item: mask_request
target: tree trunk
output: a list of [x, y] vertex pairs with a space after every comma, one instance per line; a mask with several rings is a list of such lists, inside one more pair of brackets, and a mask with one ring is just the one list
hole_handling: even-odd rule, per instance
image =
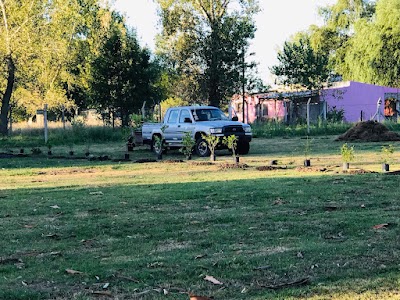
[[15, 79], [15, 65], [11, 55], [6, 56], [7, 66], [7, 70], [8, 74], [7, 79], [7, 84], [5, 92], [1, 102], [0, 123], [0, 134], [4, 136], [8, 134], [8, 117], [10, 102], [14, 85]]
[[218, 73], [220, 71], [218, 67], [219, 61], [219, 51], [221, 51], [219, 48], [218, 23], [217, 25], [215, 22], [211, 24], [211, 49], [210, 60], [208, 68], [209, 76], [208, 81], [209, 79], [208, 86], [208, 99], [209, 105], [219, 107], [222, 99], [219, 91], [220, 87], [220, 77]]

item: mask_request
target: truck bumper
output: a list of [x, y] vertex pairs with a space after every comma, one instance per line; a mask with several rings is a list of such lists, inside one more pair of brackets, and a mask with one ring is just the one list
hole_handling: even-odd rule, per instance
[[[240, 134], [235, 134], [236, 138], [237, 137], [239, 143], [243, 142], [247, 142], [247, 143], [251, 142], [252, 138], [252, 134], [238, 133]], [[232, 134], [217, 134], [216, 137], [217, 135], [220, 139], [220, 143], [222, 144], [222, 141], [223, 137], [231, 135]]]

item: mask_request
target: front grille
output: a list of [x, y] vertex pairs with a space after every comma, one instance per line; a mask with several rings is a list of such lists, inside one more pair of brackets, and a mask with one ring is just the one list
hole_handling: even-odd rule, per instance
[[227, 126], [223, 127], [223, 132], [225, 135], [229, 135], [234, 134], [243, 133], [244, 131], [242, 126], [234, 125], [230, 125], [232, 126]]

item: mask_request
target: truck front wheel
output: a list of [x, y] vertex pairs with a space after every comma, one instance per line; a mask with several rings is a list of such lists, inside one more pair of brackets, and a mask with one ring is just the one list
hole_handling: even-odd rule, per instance
[[205, 157], [210, 156], [211, 152], [208, 145], [207, 141], [202, 138], [198, 138], [196, 141], [195, 150], [197, 155], [201, 157]]
[[238, 154], [243, 155], [248, 154], [250, 149], [250, 145], [249, 142], [241, 142], [237, 144], [239, 145], [238, 146], [237, 150]]

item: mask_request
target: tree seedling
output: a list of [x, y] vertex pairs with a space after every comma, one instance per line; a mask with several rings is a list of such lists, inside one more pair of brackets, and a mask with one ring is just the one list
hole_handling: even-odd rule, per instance
[[230, 150], [231, 149], [234, 159], [238, 164], [238, 158], [236, 154], [237, 142], [237, 138], [235, 135], [231, 135], [229, 136], [225, 136], [223, 139], [223, 144], [227, 146]]
[[219, 137], [212, 135], [202, 135], [202, 137], [207, 143], [209, 147], [210, 151], [210, 159], [211, 161], [215, 161], [216, 159], [215, 150], [220, 140]]
[[181, 151], [186, 157], [188, 161], [189, 159], [190, 161], [193, 150], [194, 145], [195, 147], [195, 141], [192, 136], [191, 133], [192, 132], [185, 132], [185, 133], [182, 140], [183, 147], [180, 149], [180, 153]]
[[395, 150], [394, 146], [391, 143], [390, 145], [384, 146], [381, 147], [381, 157], [382, 167], [382, 171], [387, 172], [389, 171], [389, 166], [393, 161], [393, 154]]
[[349, 163], [354, 160], [354, 146], [349, 147], [347, 144], [348, 143], [346, 143], [342, 145], [341, 149], [341, 153], [343, 164], [343, 170], [348, 170], [349, 166]]

